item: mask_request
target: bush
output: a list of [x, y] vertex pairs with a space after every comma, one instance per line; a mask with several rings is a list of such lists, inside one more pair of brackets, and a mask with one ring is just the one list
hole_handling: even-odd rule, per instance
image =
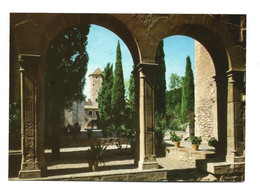
[[164, 137], [165, 133], [167, 129], [167, 122], [164, 116], [162, 116], [164, 115], [157, 112], [155, 114], [155, 135], [158, 143], [159, 145], [162, 141]]
[[200, 145], [202, 141], [202, 140], [201, 136], [197, 137], [199, 136], [191, 136], [190, 139], [191, 143], [194, 144]]
[[183, 139], [182, 138], [174, 133], [171, 132], [170, 135], [170, 139], [174, 142], [179, 142]]
[[208, 144], [208, 145], [212, 147], [216, 147], [216, 146], [218, 142], [216, 138], [214, 137], [213, 137], [209, 139]]

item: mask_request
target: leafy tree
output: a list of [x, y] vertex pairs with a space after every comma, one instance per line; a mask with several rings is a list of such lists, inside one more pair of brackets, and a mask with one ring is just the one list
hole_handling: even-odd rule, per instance
[[181, 114], [181, 107], [182, 91], [182, 87], [179, 88], [167, 91], [166, 92], [166, 111], [170, 113], [175, 113], [179, 118]]
[[179, 77], [176, 73], [172, 73], [170, 78], [170, 82], [169, 87], [170, 89], [174, 89], [182, 87], [183, 81], [184, 78], [180, 76]]
[[47, 66], [45, 74], [45, 103], [46, 123], [46, 127], [51, 139], [51, 143], [52, 153], [55, 158], [59, 158], [59, 138], [60, 130], [64, 125], [64, 109], [70, 109], [74, 101], [80, 102], [84, 100], [85, 98], [83, 91], [85, 83], [85, 75], [87, 71], [88, 55], [86, 51], [87, 41], [87, 36], [89, 32], [90, 25], [83, 24], [66, 29], [59, 34], [51, 43], [46, 56], [46, 62]]
[[111, 103], [113, 112], [113, 124], [115, 131], [119, 134], [121, 133], [120, 129], [121, 127], [124, 123], [125, 103], [125, 93], [124, 82], [122, 65], [122, 61], [121, 50], [119, 40], [118, 42], [116, 56], [116, 60], [115, 67], [113, 84], [112, 91], [112, 99]]
[[186, 66], [185, 77], [183, 82], [182, 93], [181, 114], [181, 118], [182, 122], [193, 122], [194, 108], [194, 85], [193, 72], [191, 68], [191, 63], [189, 55], [186, 59]]
[[125, 126], [127, 129], [125, 133], [125, 136], [131, 145], [132, 150], [135, 150], [135, 139], [136, 133], [135, 126], [136, 128], [135, 113], [135, 82], [133, 74], [130, 75], [129, 88], [128, 86], [129, 94], [129, 99], [127, 103], [126, 102], [125, 119]]
[[165, 57], [163, 46], [164, 46], [163, 41], [160, 41], [160, 42], [157, 49], [155, 60], [156, 63], [159, 64], [155, 80], [155, 88], [154, 92], [155, 98], [155, 111], [156, 111], [160, 114], [165, 114], [166, 110], [165, 98], [166, 86], [165, 74], [166, 70], [164, 57]]
[[109, 63], [107, 63], [107, 65], [104, 70], [102, 76], [102, 84], [98, 94], [98, 102], [100, 126], [102, 130], [104, 137], [105, 137], [112, 134], [112, 113], [113, 115], [111, 104], [112, 95], [113, 79], [113, 65]]

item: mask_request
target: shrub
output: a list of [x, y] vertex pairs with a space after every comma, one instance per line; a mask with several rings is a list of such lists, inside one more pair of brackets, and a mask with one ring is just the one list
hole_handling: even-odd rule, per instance
[[170, 133], [170, 139], [174, 142], [179, 142], [183, 139], [182, 138], [174, 133]]
[[212, 147], [216, 147], [216, 146], [218, 142], [216, 138], [215, 137], [211, 137], [208, 142], [208, 145]]
[[190, 139], [191, 143], [194, 144], [200, 145], [202, 141], [202, 140], [201, 136], [197, 137], [199, 136], [191, 136]]

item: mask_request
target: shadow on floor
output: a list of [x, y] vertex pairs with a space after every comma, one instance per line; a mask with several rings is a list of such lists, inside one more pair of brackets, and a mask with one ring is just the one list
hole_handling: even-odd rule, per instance
[[179, 182], [183, 181], [184, 182], [188, 182], [197, 181], [203, 178], [208, 176], [209, 174], [206, 172], [196, 168], [190, 168], [186, 169], [181, 169], [169, 170], [167, 173], [167, 180], [171, 182]]
[[[51, 153], [45, 153], [47, 166], [48, 169], [45, 176], [50, 176], [63, 175], [81, 173], [87, 172], [91, 172], [88, 166], [88, 160], [86, 154], [86, 150], [82, 151], [83, 150], [76, 150], [78, 151], [62, 152], [60, 154], [60, 158], [61, 159], [57, 160], [52, 159], [52, 157]], [[125, 149], [120, 152], [118, 149], [110, 149], [105, 152], [104, 159], [103, 157], [105, 165], [101, 164], [99, 168], [99, 171], [111, 170], [126, 169], [132, 169], [136, 167], [133, 163], [134, 163], [134, 154], [129, 150], [131, 149], [125, 150]]]

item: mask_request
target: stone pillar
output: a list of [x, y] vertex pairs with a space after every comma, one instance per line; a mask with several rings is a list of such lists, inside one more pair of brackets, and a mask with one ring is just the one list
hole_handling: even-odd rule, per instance
[[138, 108], [139, 114], [139, 142], [138, 146], [139, 150], [139, 158], [138, 165], [139, 169], [158, 169], [158, 164], [156, 160], [155, 149], [155, 133], [154, 129], [155, 125], [154, 114], [154, 77], [158, 64], [146, 64], [142, 63], [137, 65], [137, 68], [139, 76], [139, 110]]
[[241, 149], [241, 143], [244, 139], [242, 135], [244, 134], [240, 130], [243, 129], [243, 123], [241, 128], [240, 115], [240, 111], [243, 97], [244, 87], [244, 80], [243, 82], [244, 75], [244, 71], [236, 71], [232, 70], [227, 72], [228, 80], [228, 102], [227, 111], [228, 109], [227, 116], [227, 152], [226, 161], [232, 162], [243, 161], [244, 161], [243, 154], [244, 148], [242, 147]]
[[217, 116], [216, 114], [217, 120], [217, 129], [218, 143], [216, 149], [215, 148], [217, 158], [224, 161], [226, 159], [227, 147], [227, 80], [226, 73], [221, 73], [216, 76], [213, 77], [215, 81], [216, 85], [216, 107]]
[[21, 102], [21, 148], [22, 154], [21, 169], [19, 172], [18, 176], [20, 179], [29, 178], [34, 178], [41, 177], [41, 171], [38, 165], [38, 144], [37, 146], [38, 138], [38, 130], [37, 126], [38, 120], [37, 122], [38, 117], [37, 100], [38, 96], [37, 95], [37, 70], [41, 56], [37, 55], [22, 54], [18, 56], [18, 62], [20, 66], [20, 88]]

